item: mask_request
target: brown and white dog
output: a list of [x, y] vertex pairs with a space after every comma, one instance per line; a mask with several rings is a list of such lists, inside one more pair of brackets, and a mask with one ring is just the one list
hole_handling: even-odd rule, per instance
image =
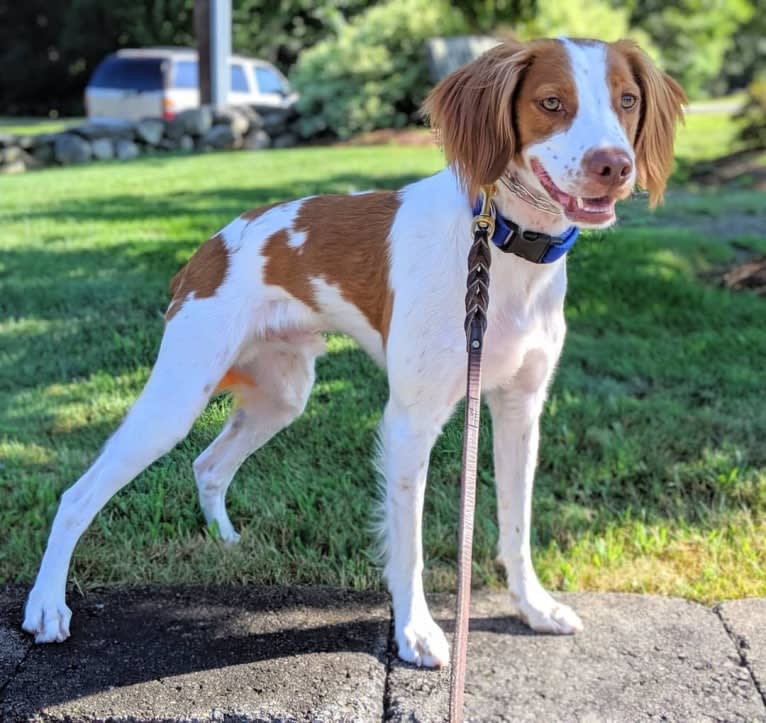
[[[62, 497], [37, 579], [27, 602], [23, 626], [39, 642], [63, 641], [69, 634], [70, 611], [64, 599], [68, 567], [76, 542], [105, 503], [147, 466], [182, 440], [213, 394], [222, 387], [234, 390], [238, 401], [223, 431], [193, 464], [202, 510], [227, 542], [238, 538], [225, 509], [226, 490], [242, 462], [303, 411], [313, 383], [315, 358], [324, 350], [322, 331], [337, 330], [351, 335], [388, 374], [390, 394], [381, 425], [381, 468], [385, 483], [385, 574], [393, 600], [399, 657], [420, 665], [439, 666], [448, 663], [448, 641], [429, 613], [422, 586], [421, 519], [430, 449], [463, 393], [466, 367], [463, 302], [473, 203], [481, 184], [497, 183], [496, 210], [523, 228], [558, 236], [568, 227], [603, 228], [615, 222], [615, 202], [628, 196], [636, 183], [647, 189], [652, 205], [661, 199], [671, 166], [674, 128], [682, 113], [683, 91], [632, 43], [558, 39], [500, 45], [446, 78], [433, 90], [424, 107], [442, 142], [451, 167], [398, 191], [311, 197], [244, 213], [205, 243], [175, 278], [160, 352], [145, 389], [91, 468]], [[568, 634], [582, 629], [578, 616], [543, 589], [533, 569], [530, 550], [531, 499], [538, 444], [538, 420], [565, 336], [566, 258], [540, 265], [492, 247], [492, 289], [483, 359], [483, 388], [492, 413], [499, 524], [499, 556], [506, 568], [512, 607], [534, 630]]]

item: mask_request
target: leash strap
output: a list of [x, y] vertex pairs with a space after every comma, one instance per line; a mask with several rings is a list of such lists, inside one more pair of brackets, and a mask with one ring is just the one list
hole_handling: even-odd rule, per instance
[[481, 189], [482, 205], [473, 222], [473, 240], [468, 259], [467, 293], [465, 299], [466, 313], [465, 326], [468, 356], [465, 413], [458, 548], [458, 575], [455, 631], [453, 641], [449, 702], [449, 723], [463, 722], [464, 697], [470, 604], [472, 551], [480, 422], [481, 362], [483, 339], [487, 324], [487, 311], [489, 300], [489, 269], [491, 260], [489, 243], [495, 228], [494, 208], [491, 200], [495, 191], [494, 186], [486, 186]]

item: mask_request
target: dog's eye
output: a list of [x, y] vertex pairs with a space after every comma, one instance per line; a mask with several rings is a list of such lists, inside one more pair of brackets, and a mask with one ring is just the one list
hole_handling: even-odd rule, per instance
[[622, 108], [627, 109], [625, 110], [632, 109], [636, 105], [637, 101], [636, 96], [628, 93], [622, 95], [621, 102]]
[[562, 103], [558, 98], [554, 97], [549, 97], [540, 101], [540, 104], [543, 109], [550, 112], [556, 112], [562, 110]]

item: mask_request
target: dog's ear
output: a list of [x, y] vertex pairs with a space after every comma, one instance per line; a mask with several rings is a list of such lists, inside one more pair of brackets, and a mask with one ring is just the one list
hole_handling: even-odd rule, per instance
[[506, 42], [488, 51], [478, 58], [450, 74], [435, 87], [424, 103], [423, 112], [436, 132], [438, 141], [443, 146], [447, 160], [454, 167], [463, 186], [471, 199], [476, 196], [481, 185], [494, 182], [501, 176], [516, 149], [513, 115], [513, 97], [523, 71], [530, 59], [523, 43]]
[[687, 101], [685, 93], [678, 83], [655, 66], [651, 60], [633, 41], [621, 40], [614, 44], [615, 48], [625, 56], [629, 62], [636, 81], [641, 89], [641, 112], [635, 147], [638, 177], [638, 183], [649, 192], [650, 205], [654, 207], [662, 200], [667, 180], [672, 170], [673, 156], [673, 144], [676, 126], [679, 120], [683, 120], [683, 106]]

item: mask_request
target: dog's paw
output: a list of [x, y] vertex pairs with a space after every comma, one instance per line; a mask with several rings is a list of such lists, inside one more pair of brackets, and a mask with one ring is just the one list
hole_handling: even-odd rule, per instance
[[30, 594], [25, 610], [25, 614], [22, 627], [25, 631], [34, 635], [36, 643], [62, 642], [70, 636], [69, 627], [71, 617], [71, 611], [63, 600], [58, 601], [54, 599], [46, 600], [36, 594], [34, 589]]
[[435, 622], [428, 615], [418, 619], [410, 621], [397, 631], [396, 639], [398, 648], [398, 655], [402, 660], [419, 666], [433, 668], [440, 668], [448, 665], [450, 655], [448, 642], [443, 632]]
[[569, 606], [559, 603], [549, 594], [541, 588], [533, 594], [522, 598], [512, 595], [517, 614], [530, 628], [536, 632], [567, 635], [574, 634], [583, 630], [583, 625], [578, 615]]
[[241, 538], [240, 534], [232, 528], [225, 533], [221, 532], [221, 537], [222, 541], [226, 547], [234, 546], [238, 544]]
[[237, 545], [241, 539], [240, 535], [235, 529], [227, 517], [226, 519], [218, 520], [208, 525], [208, 529], [214, 530], [214, 536], [226, 547], [231, 547]]

